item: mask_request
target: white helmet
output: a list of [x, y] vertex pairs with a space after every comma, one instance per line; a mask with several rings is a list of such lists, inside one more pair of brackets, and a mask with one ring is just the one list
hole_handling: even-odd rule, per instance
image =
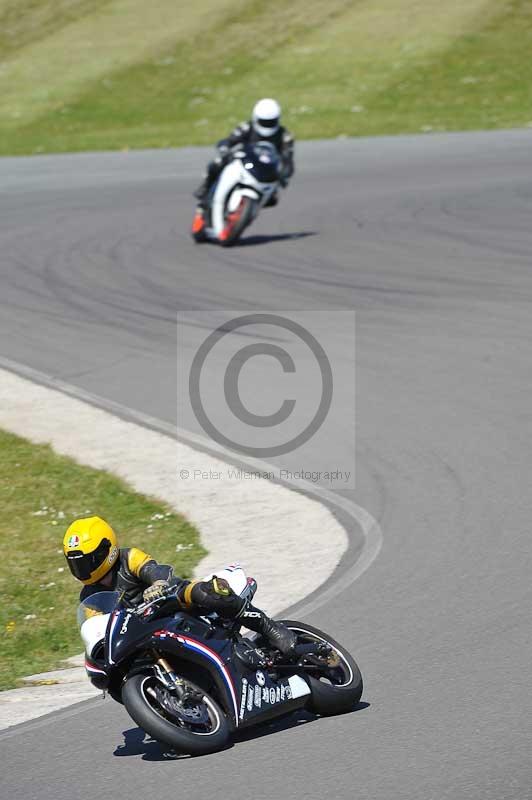
[[269, 98], [265, 98], [258, 101], [253, 108], [252, 117], [252, 121], [253, 127], [258, 134], [265, 137], [272, 137], [279, 129], [280, 124], [281, 108], [276, 100]]

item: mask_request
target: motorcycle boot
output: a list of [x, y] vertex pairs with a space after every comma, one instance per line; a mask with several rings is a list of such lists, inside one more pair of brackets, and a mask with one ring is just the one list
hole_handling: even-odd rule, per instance
[[278, 199], [278, 195], [277, 191], [274, 191], [266, 203], [264, 204], [264, 208], [274, 207], [278, 204], [279, 200]]
[[198, 201], [198, 207], [205, 208], [206, 202], [207, 197], [210, 186], [209, 181], [207, 176], [193, 193], [193, 195]]
[[244, 609], [239, 616], [239, 621], [248, 628], [263, 635], [270, 645], [274, 648], [278, 649], [283, 655], [288, 657], [293, 654], [297, 640], [296, 634], [284, 625], [270, 618], [263, 612], [250, 604], [248, 604]]

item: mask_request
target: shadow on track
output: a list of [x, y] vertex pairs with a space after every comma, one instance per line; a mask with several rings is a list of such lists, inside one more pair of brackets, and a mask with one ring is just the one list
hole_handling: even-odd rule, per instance
[[262, 235], [262, 234], [247, 236], [244, 238], [238, 240], [232, 247], [237, 248], [248, 246], [256, 246], [275, 242], [284, 241], [297, 240], [313, 236], [318, 235], [318, 231], [304, 231], [300, 232], [288, 233], [282, 234]]
[[119, 757], [130, 756], [141, 756], [143, 761], [170, 761], [182, 758], [191, 758], [187, 755], [180, 756], [166, 748], [166, 746], [153, 739], [140, 728], [132, 728], [122, 732], [124, 739], [123, 743], [117, 746], [112, 755]]
[[[163, 745], [149, 737], [142, 729], [135, 727], [122, 732], [124, 739], [123, 743], [117, 746], [113, 755], [119, 757], [141, 756], [143, 761], [172, 761], [193, 758], [185, 754], [180, 755], [168, 749]], [[301, 709], [285, 716], [235, 733], [233, 742], [226, 749], [257, 739], [321, 720], [317, 715]], [[365, 702], [361, 702], [347, 714], [351, 714], [368, 708], [370, 704]], [[202, 758], [206, 756], [195, 756]]]
[[[321, 718], [313, 713], [303, 709], [293, 712], [284, 717], [277, 718], [265, 723], [238, 731], [234, 735], [234, 744], [237, 745], [244, 742], [275, 734], [279, 732], [311, 723], [315, 722], [319, 722]], [[366, 702], [359, 702], [355, 707], [341, 716], [349, 715], [368, 708], [370, 704]]]

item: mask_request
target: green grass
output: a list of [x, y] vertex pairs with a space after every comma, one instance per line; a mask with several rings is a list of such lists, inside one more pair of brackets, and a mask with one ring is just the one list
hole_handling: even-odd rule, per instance
[[59, 28], [82, 19], [105, 5], [110, 0], [0, 0], [0, 51], [4, 57], [27, 45], [44, 39], [55, 32]]
[[110, 474], [81, 466], [68, 458], [56, 455], [49, 446], [35, 445], [16, 436], [0, 431], [0, 541], [2, 545], [0, 574], [0, 689], [14, 688], [21, 677], [57, 667], [62, 659], [79, 652], [82, 648], [75, 617], [81, 585], [71, 575], [62, 553], [62, 538], [69, 523], [78, 516], [97, 514], [108, 520], [118, 533], [121, 546], [139, 546], [161, 562], [173, 564], [178, 575], [191, 576], [194, 566], [204, 554], [195, 528], [163, 504], [134, 492]]
[[[11, 37], [0, 37], [0, 154], [169, 146], [212, 143], [248, 114], [257, 96], [276, 95], [286, 109], [285, 120], [299, 138], [307, 138], [521, 126], [532, 125], [532, 0], [357, 0], [319, 0], [272, 0], [267, 4], [253, 0], [199, 0], [193, 5], [167, 0], [76, 0], [60, 0], [57, 18], [50, 14], [53, 0], [23, 0], [24, 13]], [[39, 38], [26, 30], [40, 8], [43, 20]], [[0, 23], [6, 8], [14, 9], [19, 0], [0, 0]]]

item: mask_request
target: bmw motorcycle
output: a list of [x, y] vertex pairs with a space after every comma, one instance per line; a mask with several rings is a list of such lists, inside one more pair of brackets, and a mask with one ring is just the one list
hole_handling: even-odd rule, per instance
[[[290, 659], [273, 649], [259, 635], [252, 638], [242, 634], [238, 620], [223, 620], [214, 613], [195, 615], [182, 609], [172, 589], [163, 597], [133, 608], [123, 606], [117, 592], [108, 591], [94, 594], [79, 604], [78, 619], [86, 654], [85, 667], [92, 684], [123, 704], [135, 723], [153, 738], [179, 753], [199, 755], [217, 751], [228, 745], [234, 732], [302, 708], [320, 715], [338, 714], [352, 709], [360, 701], [363, 685], [359, 668], [349, 653], [327, 634], [305, 623], [288, 620], [283, 622], [298, 635], [295, 650]], [[235, 592], [250, 600], [258, 587], [253, 578], [247, 578], [240, 565], [233, 565], [215, 573], [228, 581]]]
[[212, 187], [207, 200], [203, 227], [199, 230], [192, 229], [192, 235], [196, 242], [215, 241], [226, 247], [235, 244], [243, 232], [258, 215], [261, 208], [268, 203], [279, 186], [281, 174], [281, 160], [275, 147], [271, 143], [262, 141], [245, 147], [239, 146], [233, 150], [231, 161], [224, 167], [218, 179]]

